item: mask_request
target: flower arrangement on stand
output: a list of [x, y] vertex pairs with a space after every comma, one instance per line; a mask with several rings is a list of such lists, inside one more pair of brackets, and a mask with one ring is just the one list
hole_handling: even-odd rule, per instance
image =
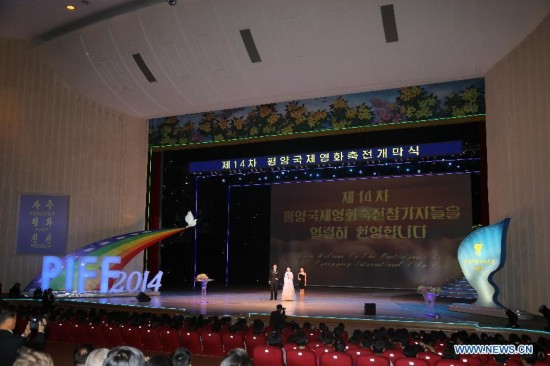
[[207, 304], [206, 297], [206, 291], [208, 282], [213, 281], [213, 280], [208, 277], [205, 273], [202, 273], [198, 275], [197, 274], [196, 281], [201, 283], [201, 303], [205, 304], [206, 302]]
[[424, 296], [427, 294], [434, 294], [437, 296], [443, 290], [439, 287], [425, 286], [420, 285], [422, 286], [418, 286], [417, 292], [422, 294]]
[[197, 274], [196, 281], [205, 281], [209, 280], [209, 277], [204, 273], [202, 273], [198, 275]]
[[425, 304], [428, 308], [428, 312], [426, 315], [434, 317], [439, 318], [439, 314], [435, 313], [435, 303], [437, 295], [441, 293], [442, 289], [440, 287], [426, 286], [418, 286], [417, 292], [422, 294], [424, 299]]

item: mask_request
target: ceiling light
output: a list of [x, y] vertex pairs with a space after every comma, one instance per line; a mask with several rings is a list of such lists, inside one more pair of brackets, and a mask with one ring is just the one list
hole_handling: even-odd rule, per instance
[[177, 0], [167, 0], [168, 4], [172, 6], [173, 6], [177, 4]]
[[72, 11], [76, 10], [76, 7], [73, 5], [67, 5], [66, 8], [67, 10]]

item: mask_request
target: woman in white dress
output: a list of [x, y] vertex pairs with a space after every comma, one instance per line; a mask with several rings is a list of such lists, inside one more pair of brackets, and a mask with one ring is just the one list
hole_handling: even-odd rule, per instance
[[282, 300], [285, 301], [295, 301], [296, 297], [293, 280], [294, 279], [293, 274], [290, 267], [287, 267], [287, 269], [284, 276], [284, 284], [282, 292]]

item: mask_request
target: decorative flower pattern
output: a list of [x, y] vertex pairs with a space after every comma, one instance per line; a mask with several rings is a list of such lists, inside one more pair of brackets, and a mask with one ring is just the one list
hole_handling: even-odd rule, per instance
[[386, 91], [362, 93], [268, 104], [191, 115], [173, 116], [151, 121], [149, 134], [150, 145], [157, 147], [170, 145], [215, 142], [253, 137], [257, 138], [298, 133], [334, 130], [381, 125], [388, 123], [419, 121], [485, 114], [485, 108], [483, 78], [473, 80], [444, 83], [424, 86], [414, 86]]

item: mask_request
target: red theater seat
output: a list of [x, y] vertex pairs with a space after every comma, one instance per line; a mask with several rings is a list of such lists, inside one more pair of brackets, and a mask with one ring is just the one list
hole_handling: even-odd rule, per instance
[[263, 366], [284, 366], [283, 355], [282, 348], [272, 346], [264, 345], [258, 345], [254, 347], [253, 354], [254, 365]]
[[104, 331], [100, 325], [89, 325], [86, 327], [86, 331], [90, 340], [90, 342], [95, 348], [99, 348], [108, 347], [108, 343], [105, 337], [104, 332]]
[[296, 343], [287, 343], [283, 345], [283, 349], [286, 351], [299, 349], [298, 348], [298, 347]]
[[75, 324], [69, 324], [68, 327], [70, 335], [71, 338], [74, 343], [83, 344], [87, 344], [91, 343], [91, 341], [88, 335], [87, 330], [87, 326], [84, 324], [73, 323]]
[[203, 332], [201, 335], [203, 354], [210, 356], [217, 356], [222, 357], [226, 355], [223, 348], [222, 338], [220, 334], [216, 332]]
[[121, 335], [125, 345], [133, 347], [140, 349], [144, 346], [140, 336], [139, 328], [132, 326], [124, 325], [120, 326]]
[[357, 344], [351, 343], [347, 343], [346, 346], [346, 350], [347, 350], [362, 349], [360, 348], [362, 347]]
[[70, 324], [67, 322], [63, 321], [59, 321], [54, 324], [51, 325], [55, 327], [55, 331], [57, 335], [58, 339], [58, 341], [68, 343], [74, 343], [73, 338], [72, 340], [70, 329]]
[[354, 364], [356, 364], [357, 358], [362, 355], [371, 355], [373, 354], [372, 350], [368, 349], [356, 348], [358, 349], [347, 349], [346, 352], [348, 354], [352, 357]]
[[313, 351], [306, 349], [289, 349], [286, 354], [286, 366], [318, 366], [317, 355]]
[[404, 358], [399, 358], [395, 360], [394, 365], [395, 366], [429, 366], [427, 360], [419, 358], [409, 357], [402, 357]]
[[222, 336], [222, 341], [225, 353], [229, 352], [231, 350], [236, 348], [240, 348], [244, 349], [245, 347], [244, 337], [242, 334], [234, 333], [224, 333]]
[[245, 343], [247, 352], [251, 358], [252, 356], [253, 358], [253, 351], [256, 346], [261, 345], [266, 345], [266, 336], [262, 334], [258, 335], [247, 335], [245, 338]]
[[107, 348], [112, 348], [125, 345], [119, 326], [115, 325], [109, 325], [105, 324], [101, 326], [107, 343]]
[[417, 358], [423, 359], [427, 361], [429, 366], [435, 366], [436, 362], [442, 358], [442, 357], [435, 353], [429, 352], [420, 352], [417, 354]]
[[372, 354], [374, 355], [361, 355], [357, 358], [356, 362], [356, 366], [390, 366], [390, 360], [384, 356], [376, 355]]
[[50, 323], [47, 328], [47, 340], [52, 341], [60, 341], [60, 338], [62, 335], [58, 329], [59, 327], [59, 323], [61, 323], [56, 321], [51, 323]]
[[162, 347], [162, 351], [171, 353], [180, 346], [180, 341], [178, 331], [175, 329], [164, 328], [159, 330], [159, 334], [161, 341]]
[[320, 334], [320, 332], [319, 330], [311, 331], [304, 330], [304, 334], [306, 335], [308, 342], [318, 342]]
[[320, 363], [321, 358], [325, 353], [329, 353], [334, 351], [334, 348], [330, 347], [326, 347], [325, 345], [322, 345], [312, 350], [314, 352], [317, 354], [317, 357]]
[[145, 350], [158, 352], [162, 352], [163, 348], [161, 342], [160, 335], [158, 329], [149, 327], [139, 327], [140, 336], [143, 346], [141, 347]]
[[312, 350], [317, 348], [324, 344], [323, 343], [318, 341], [308, 341], [306, 345], [306, 349], [307, 348]]
[[328, 352], [321, 355], [319, 366], [353, 366], [353, 361], [352, 357], [348, 354], [343, 352]]
[[470, 366], [480, 366], [481, 362], [482, 361], [478, 358], [474, 356], [466, 355], [461, 355], [459, 358], [460, 361], [469, 365]]
[[436, 362], [436, 366], [464, 366], [464, 363], [458, 360], [445, 359], [441, 359]]
[[403, 358], [404, 356], [402, 350], [385, 350], [381, 355], [387, 358], [395, 365], [395, 360], [399, 358]]
[[190, 331], [180, 330], [179, 334], [182, 347], [188, 348], [192, 354], [202, 354], [203, 352], [201, 344], [200, 337], [198, 333], [194, 331]]
[[346, 341], [347, 342], [349, 338], [348, 332], [345, 329], [342, 333], [342, 340]]

